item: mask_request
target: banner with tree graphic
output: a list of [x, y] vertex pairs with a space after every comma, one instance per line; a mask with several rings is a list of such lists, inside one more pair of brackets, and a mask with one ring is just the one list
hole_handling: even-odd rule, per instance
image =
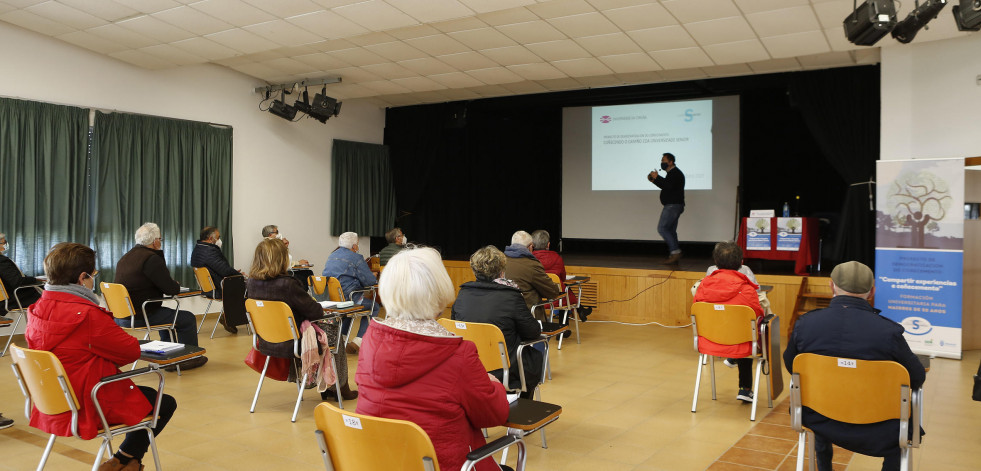
[[771, 250], [771, 233], [770, 228], [771, 218], [755, 218], [751, 217], [747, 219], [747, 227], [746, 250]]
[[802, 236], [803, 220], [799, 217], [779, 217], [777, 220], [777, 251], [799, 251]]
[[903, 325], [906, 338], [914, 352], [956, 358], [961, 358], [962, 300], [964, 218], [964, 159], [940, 159], [934, 160], [881, 161], [877, 165], [876, 240], [876, 282], [875, 305], [887, 317]]

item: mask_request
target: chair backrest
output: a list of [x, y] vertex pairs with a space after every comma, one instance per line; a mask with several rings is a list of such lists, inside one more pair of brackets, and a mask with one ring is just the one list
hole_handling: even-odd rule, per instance
[[195, 277], [201, 291], [206, 292], [211, 292], [215, 290], [215, 285], [210, 273], [206, 267], [195, 267], [193, 269]]
[[[22, 348], [15, 345], [11, 345], [12, 356], [15, 373], [19, 378], [29, 394], [29, 398], [41, 413], [48, 415], [55, 415], [79, 409], [79, 403], [62, 364], [52, 352]], [[59, 379], [63, 381], [66, 391], [61, 388]], [[72, 402], [68, 403], [69, 397]]]
[[327, 283], [328, 277], [314, 275], [309, 277], [308, 283], [312, 286], [314, 293], [318, 295], [322, 295], [327, 287]]
[[276, 343], [299, 339], [298, 327], [291, 309], [286, 303], [278, 301], [259, 300], [248, 298], [245, 302], [246, 310], [253, 324], [254, 333], [267, 342]]
[[558, 275], [553, 273], [546, 273], [551, 280], [557, 285], [561, 288], [562, 284], [560, 279]]
[[696, 334], [718, 344], [725, 345], [735, 345], [754, 341], [756, 314], [751, 307], [740, 305], [731, 305], [697, 302], [692, 305], [691, 311]]
[[128, 290], [125, 286], [115, 283], [101, 282], [100, 287], [103, 295], [106, 301], [107, 306], [112, 313], [114, 318], [121, 319], [130, 318], [135, 312]]
[[328, 296], [330, 301], [341, 302], [346, 301], [346, 298], [343, 292], [343, 290], [339, 281], [336, 277], [329, 277], [327, 281]]
[[322, 447], [326, 446], [334, 470], [339, 471], [366, 470], [420, 470], [425, 468], [424, 462], [428, 460], [432, 465], [432, 469], [439, 470], [435, 451], [431, 441], [425, 431], [415, 423], [408, 421], [373, 417], [341, 410], [331, 404], [324, 402], [316, 406], [314, 416]]
[[801, 404], [831, 419], [856, 424], [866, 424], [901, 418], [903, 414], [904, 394], [907, 411], [910, 404], [909, 373], [901, 364], [893, 361], [875, 361], [841, 358], [808, 353], [796, 355], [793, 364], [793, 372], [799, 388]]
[[502, 333], [498, 327], [491, 324], [455, 321], [447, 318], [441, 318], [437, 321], [450, 332], [472, 342], [476, 345], [479, 357], [486, 370], [491, 371], [502, 368], [506, 369], [510, 367], [505, 340]]
[[5, 287], [3, 283], [1, 281], [0, 283], [0, 302], [6, 302], [8, 299], [8, 295]]

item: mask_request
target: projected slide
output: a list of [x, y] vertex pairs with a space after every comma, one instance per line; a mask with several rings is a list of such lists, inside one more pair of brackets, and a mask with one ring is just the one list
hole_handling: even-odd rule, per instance
[[647, 179], [647, 175], [651, 170], [660, 169], [660, 161], [662, 153], [671, 153], [677, 157], [677, 165], [686, 176], [686, 190], [712, 190], [712, 100], [687, 101], [596, 107], [592, 108], [591, 128], [592, 132], [592, 191], [615, 190], [658, 190]]

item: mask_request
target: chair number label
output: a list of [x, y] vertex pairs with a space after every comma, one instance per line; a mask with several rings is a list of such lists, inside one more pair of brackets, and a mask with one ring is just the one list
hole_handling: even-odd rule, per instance
[[462, 322], [455, 322], [455, 326], [457, 329], [466, 330], [467, 328], [466, 323]]
[[715, 310], [720, 311], [724, 311], [725, 309], [725, 305], [717, 304], [715, 304], [714, 307]]
[[344, 425], [348, 427], [358, 429], [362, 429], [361, 422], [359, 418], [346, 415], [342, 415], [343, 419]]
[[256, 306], [259, 307], [263, 307], [264, 305], [262, 301], [256, 301]]
[[851, 368], [857, 368], [857, 364], [856, 360], [850, 359], [843, 359], [839, 358], [838, 360], [837, 358], [838, 366], [838, 367]]
[[26, 359], [26, 356], [24, 352], [18, 349], [19, 350], [14, 350], [14, 352], [18, 357], [22, 359]]

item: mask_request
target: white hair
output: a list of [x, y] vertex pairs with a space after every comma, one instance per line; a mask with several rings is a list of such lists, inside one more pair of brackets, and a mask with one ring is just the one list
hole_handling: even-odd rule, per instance
[[160, 230], [157, 224], [150, 222], [148, 222], [138, 228], [135, 234], [135, 240], [139, 245], [149, 246], [153, 244], [157, 238], [160, 238]]
[[515, 232], [512, 236], [511, 241], [511, 245], [518, 244], [522, 246], [527, 246], [532, 244], [533, 240], [532, 236], [528, 232], [521, 230]]
[[379, 292], [389, 317], [428, 320], [436, 319], [448, 305], [452, 303], [455, 297], [454, 286], [443, 264], [439, 253], [433, 248], [406, 248], [391, 258], [382, 273], [379, 282]]
[[345, 232], [340, 235], [338, 241], [339, 246], [350, 249], [353, 249], [353, 246], [358, 243], [358, 234], [354, 232]]

